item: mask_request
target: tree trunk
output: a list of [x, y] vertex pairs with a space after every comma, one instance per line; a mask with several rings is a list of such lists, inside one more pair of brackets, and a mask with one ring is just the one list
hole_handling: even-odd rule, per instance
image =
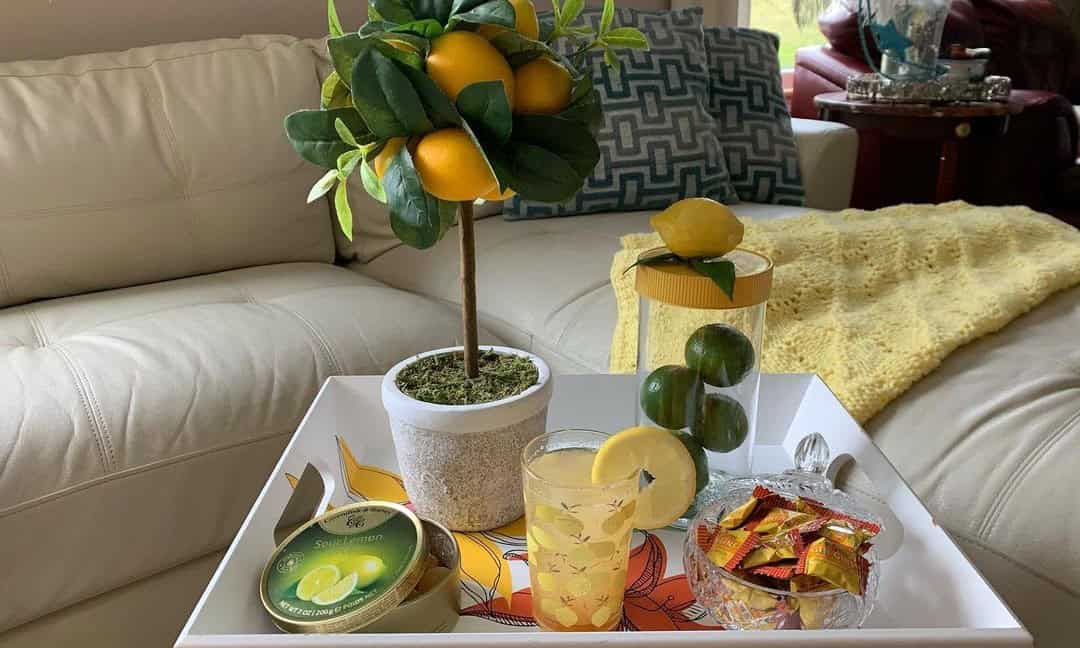
[[469, 201], [461, 201], [459, 205], [459, 227], [460, 245], [462, 310], [464, 359], [466, 375], [470, 378], [479, 377], [478, 360], [479, 351], [478, 344], [476, 297], [474, 224], [473, 219], [473, 204]]

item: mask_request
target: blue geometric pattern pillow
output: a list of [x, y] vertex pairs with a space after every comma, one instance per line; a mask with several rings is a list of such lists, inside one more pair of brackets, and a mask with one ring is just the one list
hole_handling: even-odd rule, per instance
[[796, 145], [789, 111], [784, 98], [778, 56], [779, 38], [771, 33], [747, 28], [727, 27], [711, 27], [704, 30], [710, 77], [709, 111], [716, 120], [721, 146], [732, 181], [741, 201], [802, 206], [804, 195]]
[[[707, 109], [709, 78], [701, 24], [702, 12], [700, 6], [673, 11], [647, 12], [623, 8], [616, 11], [613, 25], [639, 27], [649, 39], [650, 51], [621, 51], [621, 73], [613, 74], [603, 64], [601, 52], [590, 53], [586, 59], [603, 106], [604, 120], [597, 136], [601, 157], [595, 171], [575, 197], [562, 204], [534, 202], [517, 197], [504, 203], [504, 215], [511, 220], [600, 212], [661, 209], [684, 197], [705, 196], [730, 204], [738, 200], [729, 180], [714, 122]], [[589, 10], [581, 15], [594, 28], [598, 27], [600, 12]]]

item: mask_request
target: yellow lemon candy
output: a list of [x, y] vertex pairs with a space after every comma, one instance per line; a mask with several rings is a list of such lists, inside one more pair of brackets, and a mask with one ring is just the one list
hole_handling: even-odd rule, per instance
[[403, 137], [395, 137], [388, 140], [380, 152], [375, 156], [373, 164], [374, 170], [378, 178], [381, 180], [391, 160], [398, 152], [407, 139]]
[[[531, 0], [509, 0], [515, 11], [515, 31], [529, 39], [534, 40], [539, 40], [539, 24], [535, 6]], [[507, 30], [504, 26], [484, 24], [479, 26], [477, 32], [486, 38], [490, 39]]]
[[743, 239], [744, 227], [731, 210], [723, 204], [707, 198], [688, 198], [674, 203], [666, 209], [651, 217], [650, 224], [663, 240], [669, 250], [680, 257], [686, 258], [722, 256], [736, 248]]
[[471, 201], [496, 189], [497, 182], [480, 151], [462, 128], [446, 128], [426, 134], [417, 145], [413, 159], [425, 190], [436, 197], [450, 201]]
[[555, 114], [565, 109], [570, 102], [572, 81], [570, 74], [563, 66], [547, 58], [538, 58], [517, 68], [514, 73], [515, 93], [515, 102], [513, 106], [514, 113]]
[[602, 444], [594, 461], [591, 478], [594, 484], [612, 483], [637, 475], [644, 470], [654, 479], [640, 491], [634, 516], [634, 527], [645, 530], [663, 528], [675, 522], [687, 510], [694, 498], [696, 490], [696, 477], [694, 461], [682, 442], [667, 430], [651, 427], [631, 427], [613, 435]]
[[474, 83], [486, 81], [502, 81], [509, 104], [513, 106], [514, 92], [514, 76], [512, 70], [502, 54], [483, 37], [473, 32], [463, 31], [451, 31], [433, 40], [426, 61], [427, 73], [451, 100], [455, 100], [462, 89]]

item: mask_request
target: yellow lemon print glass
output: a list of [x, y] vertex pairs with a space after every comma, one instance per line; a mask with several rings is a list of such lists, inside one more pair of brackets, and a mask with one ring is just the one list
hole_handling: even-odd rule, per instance
[[592, 478], [593, 465], [599, 449], [610, 436], [602, 433], [584, 430], [560, 430], [537, 437], [524, 450], [522, 459], [533, 614], [541, 629], [556, 631], [600, 631], [613, 629], [620, 622], [627, 575], [629, 549], [639, 491], [639, 471], [622, 479], [594, 485]]

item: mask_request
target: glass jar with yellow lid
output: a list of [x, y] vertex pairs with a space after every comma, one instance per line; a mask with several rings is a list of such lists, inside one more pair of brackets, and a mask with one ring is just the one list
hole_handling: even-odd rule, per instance
[[682, 220], [683, 230], [673, 234], [665, 211], [651, 221], [668, 245], [641, 253], [636, 266], [635, 288], [639, 297], [639, 316], [637, 372], [639, 379], [638, 424], [667, 428], [683, 440], [697, 467], [697, 498], [687, 516], [716, 497], [721, 483], [730, 477], [750, 475], [758, 409], [758, 397], [766, 308], [773, 276], [773, 264], [767, 256], [744, 248], [734, 248], [742, 238], [742, 225], [721, 204], [702, 201], [685, 208], [695, 212]]

